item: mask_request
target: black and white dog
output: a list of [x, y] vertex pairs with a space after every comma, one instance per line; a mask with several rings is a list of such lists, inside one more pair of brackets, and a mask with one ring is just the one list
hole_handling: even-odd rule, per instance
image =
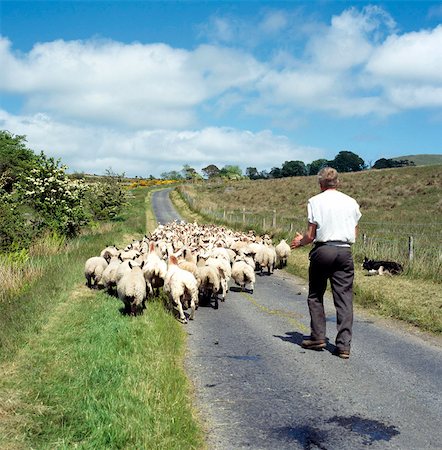
[[365, 257], [362, 265], [363, 269], [367, 270], [369, 275], [380, 274], [378, 275], [389, 274], [394, 275], [399, 274], [404, 270], [401, 264], [396, 262], [390, 261], [375, 260], [371, 260]]

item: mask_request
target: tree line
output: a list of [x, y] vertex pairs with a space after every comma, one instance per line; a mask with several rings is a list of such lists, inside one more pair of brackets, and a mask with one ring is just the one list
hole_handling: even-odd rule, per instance
[[[247, 167], [244, 175], [241, 168], [236, 165], [226, 165], [220, 169], [216, 165], [211, 164], [202, 169], [202, 174], [199, 174], [195, 169], [186, 164], [181, 171], [177, 171], [163, 172], [160, 177], [164, 179], [187, 180], [214, 179], [218, 178], [235, 179], [248, 178], [252, 180], [281, 178], [288, 177], [316, 175], [322, 168], [327, 166], [335, 168], [339, 172], [356, 172], [368, 169], [369, 167], [361, 157], [350, 151], [340, 151], [333, 160], [321, 159], [317, 159], [306, 165], [303, 161], [297, 160], [284, 162], [281, 167], [274, 167], [269, 170], [258, 171], [256, 167]], [[407, 160], [397, 160], [382, 158], [375, 162], [371, 168], [375, 169], [400, 167], [414, 165], [414, 162]]]

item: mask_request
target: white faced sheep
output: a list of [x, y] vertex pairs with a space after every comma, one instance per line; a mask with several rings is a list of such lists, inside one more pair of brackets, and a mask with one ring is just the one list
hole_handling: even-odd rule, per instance
[[103, 285], [101, 281], [103, 272], [108, 265], [106, 259], [100, 256], [99, 257], [95, 256], [88, 259], [85, 264], [85, 269], [84, 271], [88, 287], [91, 288], [93, 287], [96, 288]]
[[168, 294], [171, 305], [174, 309], [178, 311], [179, 316], [178, 319], [183, 323], [187, 323], [187, 320], [183, 310], [183, 304], [187, 304], [190, 300], [190, 305], [191, 311], [189, 319], [194, 320], [195, 309], [198, 304], [198, 288], [197, 281], [193, 274], [179, 267], [177, 259], [173, 254], [169, 258], [169, 263], [164, 285], [164, 291]]
[[[246, 258], [243, 254], [239, 254], [236, 258], [233, 264], [232, 269], [232, 278], [237, 285], [240, 286], [242, 291], [253, 293], [255, 281], [255, 274], [254, 267], [251, 266], [250, 263], [246, 262]], [[250, 286], [250, 289], [247, 289], [247, 286]]]
[[146, 282], [142, 271], [143, 265], [134, 265], [128, 260], [128, 264], [130, 271], [125, 273], [118, 282], [117, 287], [117, 291], [119, 299], [122, 300], [125, 306], [125, 313], [132, 315], [136, 315], [142, 312], [145, 306], [146, 292]]
[[281, 269], [287, 265], [287, 261], [291, 251], [290, 247], [286, 241], [285, 239], [282, 239], [279, 244], [276, 245], [275, 249], [277, 258], [276, 262], [278, 267]]

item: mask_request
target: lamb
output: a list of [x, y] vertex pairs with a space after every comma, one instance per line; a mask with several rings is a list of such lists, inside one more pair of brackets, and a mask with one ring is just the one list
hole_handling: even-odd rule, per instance
[[100, 256], [99, 257], [95, 256], [88, 259], [85, 264], [85, 269], [84, 271], [88, 288], [93, 288], [91, 287], [97, 288], [102, 285], [102, 280], [101, 282], [103, 272], [109, 264], [106, 259]]
[[125, 273], [118, 282], [117, 287], [117, 291], [119, 299], [122, 300], [125, 306], [125, 313], [132, 315], [136, 315], [141, 312], [145, 308], [146, 290], [146, 282], [142, 270], [144, 262], [140, 266], [134, 265], [128, 260], [128, 264], [130, 271]]
[[164, 283], [164, 291], [168, 294], [171, 305], [174, 309], [178, 311], [179, 317], [178, 319], [183, 323], [187, 323], [187, 320], [183, 310], [183, 303], [186, 303], [190, 300], [191, 313], [189, 319], [194, 320], [195, 309], [198, 304], [198, 290], [197, 281], [193, 274], [180, 268], [176, 256], [172, 255], [169, 258], [168, 269]]
[[263, 244], [257, 252], [255, 256], [255, 262], [259, 265], [259, 269], [261, 276], [264, 268], [267, 267], [268, 271], [268, 275], [271, 275], [273, 272], [276, 260], [276, 254], [275, 250], [273, 246], [268, 246]]
[[198, 267], [197, 274], [197, 280], [199, 284], [199, 292], [201, 300], [206, 303], [210, 303], [211, 299], [214, 298], [215, 302], [215, 309], [219, 308], [218, 307], [218, 299], [217, 295], [220, 289], [220, 279], [218, 270], [214, 267], [209, 265]]
[[287, 261], [291, 250], [285, 239], [282, 239], [279, 244], [276, 245], [275, 249], [277, 258], [276, 260], [277, 266], [281, 269], [287, 265]]
[[[242, 291], [253, 293], [255, 281], [255, 273], [254, 269], [250, 264], [246, 262], [246, 259], [244, 255], [239, 254], [236, 258], [234, 263], [232, 267], [232, 277], [236, 284], [240, 286]], [[251, 286], [248, 291], [247, 286]]]

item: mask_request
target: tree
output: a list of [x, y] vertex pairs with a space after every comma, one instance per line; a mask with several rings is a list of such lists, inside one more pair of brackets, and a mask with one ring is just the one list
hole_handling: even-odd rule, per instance
[[242, 171], [240, 167], [236, 165], [225, 165], [220, 171], [220, 176], [224, 177], [228, 179], [241, 179], [243, 176]]
[[354, 153], [349, 151], [340, 151], [332, 161], [329, 161], [329, 165], [334, 168], [339, 172], [355, 172], [364, 170], [366, 166], [365, 165], [364, 160]]
[[207, 178], [210, 179], [217, 177], [220, 175], [220, 170], [216, 165], [212, 164], [211, 164], [206, 167], [202, 169], [202, 171]]
[[25, 144], [27, 138], [23, 135], [14, 135], [7, 131], [0, 130], [0, 175], [2, 178], [2, 187], [5, 191], [10, 193], [12, 191], [14, 183], [24, 174], [28, 173], [34, 166], [36, 160], [36, 156], [33, 151], [27, 148]]
[[305, 176], [307, 173], [306, 167], [303, 161], [285, 161], [281, 169], [281, 175], [282, 177]]
[[169, 172], [164, 172], [160, 175], [163, 180], [183, 180], [183, 176], [177, 171], [171, 171]]
[[277, 167], [273, 167], [270, 171], [269, 176], [272, 178], [282, 178], [281, 169]]
[[246, 175], [249, 179], [254, 180], [259, 178], [259, 174], [256, 168], [254, 167], [249, 167], [247, 168], [246, 169]]
[[395, 160], [391, 159], [381, 158], [376, 161], [372, 168], [376, 169], [389, 168], [394, 168], [408, 166], [413, 166], [416, 164], [412, 161], [408, 160]]
[[326, 159], [318, 159], [313, 161], [307, 166], [308, 174], [309, 175], [317, 175], [320, 170], [328, 165], [328, 160]]

